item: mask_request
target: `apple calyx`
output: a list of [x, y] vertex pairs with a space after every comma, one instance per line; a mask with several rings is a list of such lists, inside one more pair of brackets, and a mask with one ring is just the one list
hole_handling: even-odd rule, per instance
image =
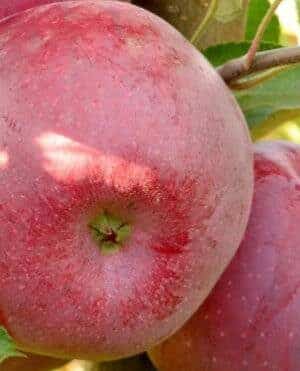
[[90, 229], [93, 238], [97, 243], [100, 248], [101, 252], [106, 255], [119, 251], [123, 244], [129, 237], [131, 233], [131, 228], [130, 224], [124, 222], [119, 218], [105, 211], [98, 215], [87, 225]]

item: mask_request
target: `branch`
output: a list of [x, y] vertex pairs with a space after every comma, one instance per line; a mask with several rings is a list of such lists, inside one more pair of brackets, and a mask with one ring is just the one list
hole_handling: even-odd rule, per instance
[[196, 45], [197, 42], [202, 35], [203, 34], [214, 17], [215, 14], [218, 8], [219, 2], [219, 0], [211, 0], [209, 7], [205, 16], [203, 20], [199, 25], [190, 40], [190, 42], [194, 45]]
[[265, 16], [262, 20], [259, 26], [255, 36], [247, 53], [246, 60], [245, 59], [246, 67], [246, 68], [250, 68], [255, 58], [256, 53], [259, 49], [260, 44], [264, 34], [277, 8], [283, 0], [276, 0], [272, 3]]
[[226, 83], [229, 85], [234, 81], [243, 77], [251, 74], [257, 72], [264, 71], [268, 69], [280, 66], [288, 65], [293, 64], [300, 63], [300, 46], [295, 47], [283, 48], [260, 52], [256, 54], [250, 67], [247, 67], [246, 63], [247, 55], [237, 59], [232, 60], [217, 68], [217, 71]]

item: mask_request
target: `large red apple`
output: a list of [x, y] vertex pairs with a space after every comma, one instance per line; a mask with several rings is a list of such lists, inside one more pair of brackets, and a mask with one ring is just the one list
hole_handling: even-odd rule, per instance
[[256, 145], [255, 162], [256, 181], [253, 208], [245, 238], [235, 258], [205, 303], [185, 326], [174, 336], [151, 352], [152, 358], [161, 371], [268, 371], [300, 371], [300, 228], [300, 146], [283, 142], [262, 143]]
[[130, 4], [107, 1], [83, 1], [58, 3], [35, 8], [6, 19], [0, 23], [0, 265], [0, 298], [1, 322], [22, 349], [42, 354], [72, 358], [108, 360], [140, 352], [169, 336], [185, 322], [204, 300], [233, 256], [243, 236], [248, 217], [252, 194], [252, 148], [244, 119], [234, 99], [220, 77], [201, 55], [173, 28], [152, 14]]

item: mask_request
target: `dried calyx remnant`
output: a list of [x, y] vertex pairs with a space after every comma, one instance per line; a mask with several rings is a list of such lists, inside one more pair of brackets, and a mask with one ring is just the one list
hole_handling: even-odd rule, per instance
[[125, 222], [119, 218], [111, 214], [106, 211], [104, 211], [95, 217], [88, 225], [90, 229], [93, 238], [97, 243], [100, 249], [103, 254], [109, 254], [113, 253], [117, 251], [121, 248], [123, 244], [129, 237], [131, 233], [131, 228], [130, 224]]

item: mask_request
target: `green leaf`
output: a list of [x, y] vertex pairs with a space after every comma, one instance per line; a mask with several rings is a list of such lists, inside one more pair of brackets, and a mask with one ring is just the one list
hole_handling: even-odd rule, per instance
[[219, 0], [219, 5], [214, 17], [220, 22], [223, 23], [227, 23], [232, 21], [240, 15], [242, 11], [243, 7], [243, 0]]
[[297, 9], [298, 13], [298, 20], [300, 23], [300, 0], [295, 0], [296, 2]]
[[[133, 0], [132, 3], [149, 10], [164, 19], [171, 24], [189, 40], [207, 13], [208, 6], [211, 0]], [[209, 26], [206, 32], [196, 45], [201, 50], [209, 46], [230, 41], [240, 41], [244, 39], [245, 29], [246, 12], [248, 0], [244, 0], [242, 10], [236, 18], [232, 22], [224, 23], [214, 20]]]
[[259, 85], [249, 89], [236, 92], [235, 95], [246, 118], [248, 125], [251, 130], [257, 130], [260, 125], [268, 125], [270, 130], [277, 125], [278, 117], [282, 122], [285, 116], [290, 117], [293, 112], [300, 113], [300, 65], [296, 65], [281, 72], [271, 79], [267, 80]]
[[0, 326], [0, 363], [7, 359], [7, 358], [14, 357], [26, 357], [25, 355], [17, 350], [16, 345], [4, 327]]
[[[268, 0], [250, 0], [248, 7], [246, 28], [245, 37], [246, 40], [252, 40], [256, 33], [258, 27], [270, 6]], [[280, 35], [280, 26], [278, 18], [276, 15], [274, 15], [264, 34], [263, 41], [275, 43], [279, 43]]]
[[[208, 48], [203, 51], [203, 53], [213, 66], [217, 67], [232, 59], [241, 57], [247, 52], [251, 44], [248, 40], [244, 42], [236, 43], [228, 43], [216, 45]], [[277, 48], [281, 47], [277, 44], [269, 43], [261, 43], [260, 50], [268, 50]]]

